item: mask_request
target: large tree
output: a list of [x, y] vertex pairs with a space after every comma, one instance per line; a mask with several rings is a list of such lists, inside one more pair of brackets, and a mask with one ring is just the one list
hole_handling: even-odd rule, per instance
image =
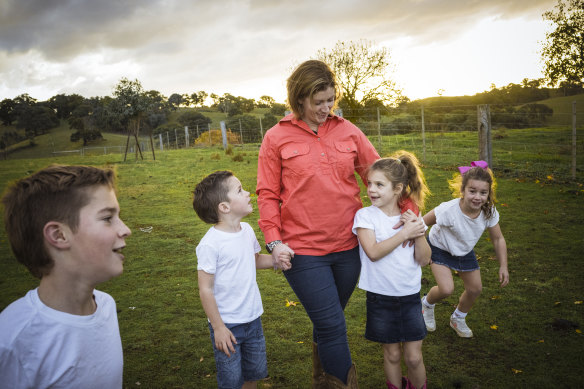
[[559, 0], [554, 10], [545, 12], [542, 17], [555, 25], [555, 30], [546, 33], [546, 39], [541, 54], [545, 64], [544, 72], [550, 86], [558, 86], [564, 89], [565, 93], [573, 87], [580, 91], [584, 85], [584, 0]]
[[325, 49], [319, 50], [316, 57], [330, 65], [337, 77], [341, 87], [343, 96], [340, 105], [344, 112], [344, 116], [353, 119], [359, 118], [362, 109], [372, 101], [378, 101], [388, 105], [396, 104], [401, 95], [401, 91], [390, 77], [393, 72], [389, 49], [375, 46], [372, 42], [364, 40], [344, 42], [340, 41], [329, 51]]
[[[150, 100], [146, 94], [139, 80], [132, 81], [124, 77], [118, 83], [114, 89], [114, 103], [115, 111], [120, 119], [120, 122], [124, 124], [128, 131], [128, 135], [124, 157], [124, 161], [126, 160], [130, 137], [134, 136], [136, 143], [137, 150], [139, 151], [141, 158], [143, 158], [139, 142], [138, 135], [150, 103]], [[154, 155], [154, 149], [152, 151]]]

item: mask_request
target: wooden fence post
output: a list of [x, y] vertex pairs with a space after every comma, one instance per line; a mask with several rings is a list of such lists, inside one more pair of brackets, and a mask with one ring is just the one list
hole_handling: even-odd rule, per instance
[[222, 137], [223, 149], [226, 150], [227, 148], [227, 138], [225, 121], [221, 121], [220, 124]]
[[477, 105], [477, 123], [479, 142], [479, 159], [486, 161], [491, 169], [493, 168], [492, 159], [492, 150], [491, 127], [491, 122], [490, 107], [487, 103], [483, 105]]
[[424, 107], [422, 103], [421, 108], [421, 126], [422, 136], [423, 148], [422, 161], [425, 162], [426, 158], [426, 145], [425, 130], [424, 111]]
[[259, 120], [260, 126], [260, 131], [261, 139], [263, 142], [263, 136], [264, 138], [263, 131], [262, 120], [260, 116]]
[[380, 117], [380, 111], [378, 106], [377, 108], [377, 114], [378, 132], [378, 138], [379, 148], [379, 152], [381, 152], [382, 144], [381, 128]]
[[573, 101], [572, 104], [572, 161], [571, 172], [572, 180], [576, 180], [576, 153], [577, 149], [576, 144], [577, 139], [576, 122], [576, 101]]

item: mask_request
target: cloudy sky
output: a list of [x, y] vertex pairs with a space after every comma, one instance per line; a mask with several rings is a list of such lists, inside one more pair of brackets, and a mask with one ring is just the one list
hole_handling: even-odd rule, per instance
[[543, 68], [539, 53], [549, 26], [542, 18], [543, 13], [554, 8], [556, 0], [298, 0], [291, 1], [261, 0], [0, 0], [0, 100], [26, 93], [39, 100], [45, 100], [57, 94], [80, 94], [86, 97], [111, 95], [114, 87], [122, 77], [139, 80], [145, 90], [157, 90], [167, 96], [173, 93], [190, 93], [201, 90], [221, 95], [225, 93], [256, 99], [267, 94], [284, 103], [285, 80], [295, 65], [316, 55], [318, 50], [331, 48], [339, 41], [368, 40], [389, 49], [395, 68], [394, 78], [405, 94], [412, 99], [434, 96], [472, 94], [490, 89], [491, 84], [501, 86], [541, 77]]

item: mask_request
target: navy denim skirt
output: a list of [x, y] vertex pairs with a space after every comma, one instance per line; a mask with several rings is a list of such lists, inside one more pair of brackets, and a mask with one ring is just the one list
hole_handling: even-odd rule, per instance
[[382, 295], [371, 292], [366, 293], [367, 318], [365, 338], [372, 341], [386, 344], [417, 341], [422, 340], [426, 337], [427, 331], [422, 314], [422, 310], [421, 301], [419, 293], [406, 296], [401, 296], [395, 297]]
[[431, 257], [432, 262], [441, 265], [448, 267], [453, 270], [464, 272], [472, 271], [481, 269], [473, 249], [464, 256], [455, 256], [446, 251], [434, 246], [428, 241], [432, 252]]

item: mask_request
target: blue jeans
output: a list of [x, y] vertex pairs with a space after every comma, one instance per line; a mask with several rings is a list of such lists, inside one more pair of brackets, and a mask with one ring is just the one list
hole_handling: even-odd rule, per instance
[[317, 343], [319, 355], [324, 371], [346, 382], [347, 374], [352, 364], [348, 343], [344, 309], [357, 283], [361, 267], [358, 246], [351, 250], [329, 254], [324, 256], [295, 255], [292, 261], [292, 268], [284, 272], [285, 277], [306, 311], [313, 324], [313, 340]]
[[265, 339], [262, 326], [261, 319], [259, 317], [250, 323], [236, 324], [231, 324], [225, 323], [226, 327], [232, 332], [238, 343], [233, 345], [236, 351], [229, 357], [222, 351], [218, 350], [215, 346], [214, 332], [209, 322], [210, 335], [213, 347], [217, 371], [217, 378], [218, 388], [222, 389], [231, 388], [241, 388], [245, 381], [256, 381], [268, 377]]

